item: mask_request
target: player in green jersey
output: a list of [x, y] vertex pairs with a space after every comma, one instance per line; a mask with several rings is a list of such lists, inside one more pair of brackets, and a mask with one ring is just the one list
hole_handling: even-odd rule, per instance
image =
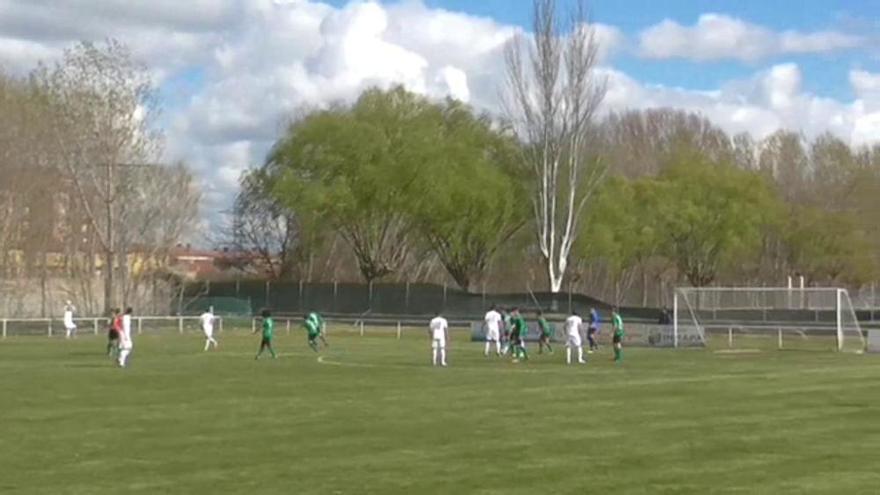
[[[264, 350], [268, 349], [273, 359], [276, 358], [276, 354], [272, 346], [272, 341], [274, 333], [274, 322], [271, 316], [271, 312], [265, 308], [261, 313], [262, 321], [262, 337], [259, 351], [255, 357], [255, 361], [259, 359], [264, 351]], [[257, 329], [255, 329], [253, 333], [257, 333]]]
[[315, 352], [318, 352], [318, 344], [317, 340], [320, 335], [320, 323], [310, 315], [304, 319], [303, 324], [307, 332], [308, 344], [311, 349]]
[[525, 319], [520, 313], [518, 308], [514, 308], [511, 313], [511, 336], [512, 354], [516, 363], [519, 359], [528, 360], [528, 357], [524, 342], [528, 332], [528, 326]]
[[612, 315], [613, 338], [612, 336], [614, 351], [614, 361], [618, 363], [622, 362], [622, 342], [625, 335], [623, 321], [618, 308], [614, 308]]
[[552, 355], [553, 351], [550, 343], [553, 337], [554, 332], [554, 328], [545, 318], [542, 311], [538, 309], [537, 314], [538, 324], [540, 333], [541, 333], [539, 341], [539, 349], [538, 353], [542, 354], [545, 346]]
[[[325, 337], [326, 329], [326, 324], [322, 317], [318, 312], [312, 311], [307, 315], [307, 319], [312, 321], [316, 327], [317, 333], [316, 337], [320, 339], [324, 346], [325, 347], [329, 347], [329, 343], [327, 341]], [[310, 343], [312, 339], [313, 340], [310, 335]]]
[[503, 346], [501, 351], [502, 355], [506, 355], [511, 348], [512, 320], [511, 312], [506, 308], [501, 308], [502, 322], [502, 338]]

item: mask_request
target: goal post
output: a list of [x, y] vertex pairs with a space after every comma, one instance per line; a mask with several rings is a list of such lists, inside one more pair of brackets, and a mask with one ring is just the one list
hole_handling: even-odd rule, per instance
[[865, 339], [848, 292], [842, 288], [772, 288], [722, 287], [702, 288], [685, 287], [676, 289], [674, 294], [673, 325], [676, 343], [685, 327], [705, 338], [715, 340], [714, 345], [732, 348], [773, 346], [780, 349], [835, 350], [841, 352], [864, 352]]

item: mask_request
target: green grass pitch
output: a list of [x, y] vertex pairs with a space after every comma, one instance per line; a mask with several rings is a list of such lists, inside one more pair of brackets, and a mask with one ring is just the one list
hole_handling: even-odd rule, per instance
[[410, 331], [399, 341], [391, 333], [343, 334], [332, 328], [329, 347], [318, 361], [300, 333], [277, 335], [278, 360], [253, 360], [259, 337], [226, 331], [216, 352], [202, 352], [202, 339], [195, 333], [138, 336], [129, 369], [116, 369], [103, 354], [104, 339], [87, 335], [72, 341], [34, 337], [10, 338], [0, 342], [0, 493], [96, 494], [535, 494], [878, 493], [880, 482], [880, 358], [821, 352], [769, 352], [724, 355], [705, 350], [627, 349], [623, 366], [613, 365], [608, 347], [584, 366], [564, 366], [561, 346], [554, 355], [535, 355], [527, 365], [482, 356], [482, 346], [457, 333], [451, 344], [448, 369], [432, 369], [426, 333]]

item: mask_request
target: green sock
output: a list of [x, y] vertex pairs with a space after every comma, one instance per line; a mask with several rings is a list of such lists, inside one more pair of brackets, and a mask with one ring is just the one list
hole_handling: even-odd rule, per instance
[[622, 350], [618, 348], [615, 348], [614, 351], [615, 357], [615, 361], [621, 361], [622, 359]]
[[276, 358], [276, 354], [274, 350], [270, 345], [268, 348], [273, 359]]

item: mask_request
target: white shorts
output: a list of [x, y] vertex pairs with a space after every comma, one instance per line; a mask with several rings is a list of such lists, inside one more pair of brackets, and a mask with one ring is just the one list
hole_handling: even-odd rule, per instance
[[65, 329], [68, 331], [72, 331], [77, 329], [76, 325], [72, 324], [70, 325], [65, 325]]
[[487, 329], [486, 337], [485, 340], [487, 341], [496, 342], [500, 341], [500, 331], [497, 329]]
[[445, 349], [446, 345], [446, 343], [445, 338], [435, 338], [433, 339], [432, 340], [432, 349]]
[[573, 335], [569, 334], [567, 338], [566, 347], [582, 347], [582, 337], [578, 334]]
[[123, 350], [131, 351], [133, 348], [133, 343], [130, 341], [122, 341], [120, 344], [120, 349]]
[[203, 328], [204, 335], [209, 338], [213, 336], [213, 328]]

